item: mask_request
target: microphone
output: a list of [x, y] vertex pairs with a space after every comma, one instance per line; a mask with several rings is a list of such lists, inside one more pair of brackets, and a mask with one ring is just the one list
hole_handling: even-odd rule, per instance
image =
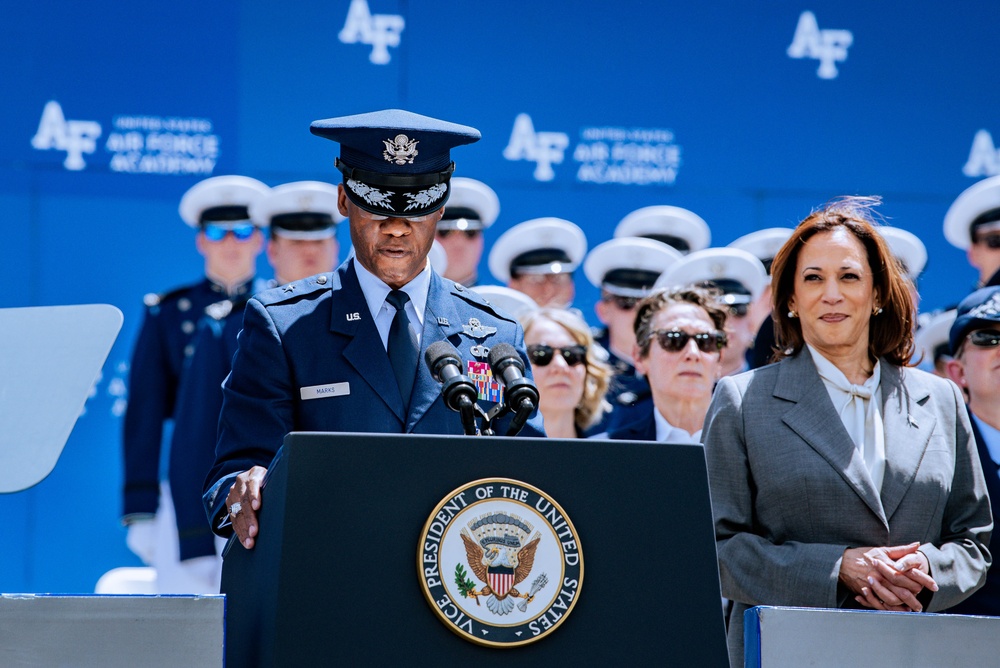
[[463, 374], [461, 370], [462, 359], [456, 348], [447, 341], [442, 340], [431, 344], [425, 351], [425, 360], [433, 378], [438, 382], [443, 383], [442, 394], [445, 405], [452, 410], [460, 413], [463, 429], [466, 435], [477, 435], [474, 409], [475, 403], [478, 398], [478, 391], [472, 380]]
[[514, 347], [507, 343], [499, 343], [490, 348], [489, 361], [494, 376], [498, 376], [502, 379], [507, 399], [507, 405], [515, 411], [515, 415], [506, 434], [511, 437], [519, 432], [537, 406], [539, 395], [537, 389], [532, 381], [524, 376], [525, 370], [523, 362]]

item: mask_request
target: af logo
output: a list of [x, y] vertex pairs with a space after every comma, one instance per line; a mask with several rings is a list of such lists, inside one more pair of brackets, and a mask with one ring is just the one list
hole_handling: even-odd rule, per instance
[[817, 73], [820, 78], [827, 79], [837, 78], [838, 72], [835, 63], [845, 61], [847, 57], [847, 50], [854, 40], [851, 31], [839, 29], [819, 29], [815, 15], [809, 11], [804, 11], [800, 16], [792, 43], [787, 50], [788, 57], [797, 59], [812, 58], [821, 61]]
[[576, 531], [563, 509], [541, 490], [519, 481], [502, 478], [476, 480], [455, 490], [437, 505], [423, 528], [417, 554], [419, 576], [424, 594], [435, 613], [453, 632], [471, 642], [494, 647], [509, 647], [531, 643], [546, 636], [566, 620], [578, 599], [583, 577], [583, 558]]
[[962, 170], [965, 175], [970, 177], [991, 176], [1000, 174], [1000, 150], [995, 145], [990, 132], [985, 129], [981, 129], [975, 135], [969, 157]]
[[505, 158], [512, 161], [523, 160], [535, 162], [534, 178], [539, 181], [550, 181], [555, 177], [552, 164], [561, 164], [566, 150], [569, 144], [569, 135], [559, 132], [535, 132], [531, 117], [523, 112], [516, 117], [509, 143], [502, 153]]
[[367, 0], [352, 0], [344, 26], [338, 35], [338, 39], [345, 44], [363, 43], [372, 47], [369, 59], [374, 64], [384, 65], [390, 62], [388, 47], [399, 47], [401, 34], [405, 26], [404, 16], [399, 15], [379, 14], [371, 15]]
[[32, 146], [38, 150], [53, 150], [66, 151], [67, 155], [63, 163], [66, 169], [74, 171], [82, 170], [86, 165], [83, 159], [83, 153], [90, 154], [96, 150], [96, 141], [102, 131], [100, 124], [94, 121], [66, 120], [60, 104], [53, 100], [45, 105], [38, 129], [31, 141]]

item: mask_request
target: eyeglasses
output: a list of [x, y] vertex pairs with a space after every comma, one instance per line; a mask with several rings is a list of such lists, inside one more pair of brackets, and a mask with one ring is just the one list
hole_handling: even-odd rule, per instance
[[662, 349], [668, 352], [679, 352], [685, 349], [689, 340], [693, 339], [700, 351], [707, 353], [719, 352], [727, 345], [728, 339], [726, 333], [721, 331], [701, 332], [693, 334], [680, 330], [653, 330], [648, 340], [655, 337]]
[[244, 224], [228, 225], [208, 224], [203, 227], [203, 231], [207, 239], [212, 242], [221, 242], [230, 232], [235, 237], [237, 241], [246, 241], [250, 239], [256, 229], [254, 225], [246, 223]]
[[453, 229], [441, 229], [437, 231], [438, 236], [442, 238], [446, 238], [451, 234], [457, 232], [464, 233], [465, 237], [471, 240], [476, 238], [481, 235], [482, 231], [478, 229], [455, 230]]
[[983, 244], [991, 249], [1000, 249], [1000, 234], [986, 234], [978, 237], [974, 240], [976, 244]]
[[569, 366], [576, 366], [586, 362], [586, 348], [583, 346], [571, 346], [563, 348], [554, 348], [548, 345], [541, 344], [527, 346], [527, 350], [530, 361], [532, 365], [542, 367], [549, 365], [557, 352]]
[[640, 299], [641, 298], [608, 294], [603, 299], [603, 301], [612, 303], [622, 310], [631, 310], [635, 308]]
[[979, 330], [971, 333], [968, 338], [969, 342], [975, 346], [985, 348], [997, 347], [1000, 343], [1000, 332], [993, 330]]

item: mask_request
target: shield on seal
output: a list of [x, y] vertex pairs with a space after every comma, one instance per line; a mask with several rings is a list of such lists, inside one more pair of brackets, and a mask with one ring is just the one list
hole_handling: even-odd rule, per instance
[[514, 569], [507, 567], [491, 567], [487, 569], [488, 583], [494, 594], [498, 600], [504, 599], [514, 584]]

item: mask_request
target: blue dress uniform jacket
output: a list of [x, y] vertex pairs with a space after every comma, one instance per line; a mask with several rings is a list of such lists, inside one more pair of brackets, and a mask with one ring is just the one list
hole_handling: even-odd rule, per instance
[[607, 439], [612, 440], [647, 441], [656, 441], [656, 424], [654, 414], [651, 409], [647, 416], [629, 424], [612, 430], [608, 432]]
[[[144, 320], [133, 351], [130, 373], [128, 406], [124, 419], [123, 445], [125, 470], [123, 515], [155, 514], [158, 505], [161, 453], [164, 423], [173, 417], [176, 398], [185, 364], [197, 327], [206, 307], [226, 296], [225, 288], [205, 278], [198, 283], [179, 288], [159, 296], [147, 296]], [[238, 290], [246, 291], [251, 286], [248, 282]]]
[[[268, 466], [289, 431], [463, 434], [459, 415], [446, 407], [441, 397], [441, 385], [430, 376], [423, 353], [435, 341], [449, 340], [466, 362], [483, 360], [470, 352], [474, 345], [489, 347], [503, 341], [514, 345], [529, 370], [521, 325], [511, 316], [500, 313], [473, 291], [432, 273], [425, 310], [418, 367], [409, 410], [404, 407], [389, 360], [359, 284], [351, 258], [334, 272], [315, 276], [258, 294], [248, 302], [232, 371], [223, 386], [223, 408], [219, 426], [216, 462], [206, 482], [205, 508], [215, 531], [228, 536], [232, 529], [217, 530], [233, 476], [256, 465]], [[474, 339], [462, 329], [474, 319], [497, 332]], [[543, 435], [541, 417], [536, 411], [521, 433], [527, 435]], [[506, 434], [509, 416], [498, 422], [497, 433]]]
[[636, 372], [634, 365], [616, 356], [611, 349], [609, 331], [605, 328], [595, 334], [595, 342], [608, 352], [607, 362], [612, 369], [613, 373], [606, 396], [611, 408], [609, 412], [604, 414], [601, 420], [586, 430], [587, 437], [613, 432], [641, 419], [648, 414], [651, 418], [653, 409], [652, 394], [647, 378]]
[[[957, 606], [950, 608], [947, 612], [954, 614], [1000, 616], [1000, 569], [992, 568], [987, 572], [986, 584]], [[971, 420], [972, 428], [976, 440], [979, 458], [984, 475], [995, 525], [1000, 515], [1000, 465], [992, 459], [983, 437], [975, 420]], [[1000, 539], [995, 545], [992, 538], [998, 536], [995, 530], [989, 544], [990, 553], [995, 555], [1000, 544]]]
[[[216, 554], [215, 538], [205, 518], [202, 496], [206, 477], [214, 462], [219, 419], [222, 403], [222, 384], [231, 369], [232, 360], [237, 348], [237, 336], [242, 327], [244, 307], [251, 294], [247, 293], [241, 297], [218, 302], [207, 307], [194, 339], [194, 351], [188, 362], [177, 398], [174, 429], [170, 449], [169, 481], [177, 528], [180, 559], [184, 560]], [[274, 286], [273, 282], [257, 281], [254, 292]]]

